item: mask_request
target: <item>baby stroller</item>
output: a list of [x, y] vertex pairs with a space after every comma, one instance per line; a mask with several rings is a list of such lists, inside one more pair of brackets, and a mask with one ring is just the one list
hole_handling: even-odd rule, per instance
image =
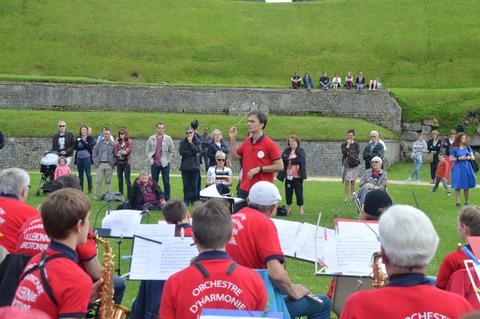
[[42, 190], [44, 194], [50, 192], [54, 178], [54, 174], [58, 161], [59, 156], [57, 152], [50, 152], [45, 155], [40, 161], [40, 171], [42, 174], [36, 194], [38, 197], [40, 194]]

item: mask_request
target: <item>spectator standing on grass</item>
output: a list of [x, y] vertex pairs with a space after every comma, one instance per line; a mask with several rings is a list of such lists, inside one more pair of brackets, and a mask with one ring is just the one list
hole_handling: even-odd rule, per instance
[[296, 203], [299, 208], [298, 215], [304, 215], [304, 206], [303, 181], [307, 178], [306, 169], [306, 157], [304, 148], [300, 146], [300, 139], [295, 135], [290, 135], [287, 140], [287, 146], [282, 153], [282, 158], [284, 169], [280, 172], [278, 174], [279, 179], [285, 183], [285, 193], [287, 208], [287, 214], [290, 214], [293, 201], [293, 193], [295, 193], [296, 199]]
[[437, 130], [433, 130], [431, 133], [431, 139], [427, 142], [428, 152], [434, 153], [433, 154], [433, 160], [430, 164], [430, 168], [431, 184], [435, 184], [435, 176], [436, 171], [439, 161], [438, 155], [441, 151], [442, 144], [440, 139], [439, 138], [439, 134]]
[[175, 147], [172, 138], [168, 135], [164, 133], [165, 129], [165, 124], [159, 121], [156, 125], [156, 133], [148, 138], [145, 151], [147, 160], [151, 168], [151, 176], [154, 181], [158, 183], [160, 174], [161, 172], [164, 189], [165, 200], [170, 200], [170, 166], [171, 160], [174, 156], [175, 152]]
[[111, 181], [116, 160], [115, 159], [115, 142], [111, 138], [111, 130], [108, 128], [104, 128], [104, 138], [95, 145], [92, 156], [94, 164], [96, 168], [96, 187], [95, 192], [94, 199], [99, 199], [101, 195], [101, 190], [103, 181], [105, 181], [105, 193], [110, 192]]
[[208, 171], [209, 164], [208, 151], [210, 144], [212, 141], [212, 136], [210, 136], [209, 130], [209, 126], [205, 126], [204, 128], [204, 132], [201, 136], [200, 134], [200, 138], [202, 145], [202, 157], [205, 167], [205, 171]]
[[92, 178], [91, 174], [92, 156], [94, 144], [92, 136], [87, 133], [89, 132], [88, 127], [83, 125], [80, 128], [79, 136], [77, 136], [74, 146], [75, 151], [75, 164], [76, 164], [81, 187], [82, 192], [83, 191], [84, 179], [84, 175], [87, 177], [88, 191], [89, 196], [92, 191]]
[[438, 155], [439, 159], [439, 163], [436, 170], [435, 185], [431, 191], [431, 192], [435, 192], [438, 188], [440, 182], [442, 182], [443, 186], [446, 190], [447, 191], [447, 195], [451, 195], [451, 192], [449, 187], [447, 183], [447, 178], [449, 174], [448, 169], [449, 171], [449, 166], [447, 162], [446, 161], [444, 153], [439, 153]]
[[193, 128], [188, 126], [185, 130], [186, 137], [180, 142], [179, 151], [181, 158], [180, 170], [182, 177], [184, 198], [184, 202], [186, 206], [193, 204], [198, 199], [197, 192], [198, 194], [197, 188], [199, 183], [198, 179], [200, 175], [200, 162], [199, 158], [200, 154], [201, 143], [199, 139], [195, 137]]
[[355, 131], [351, 128], [347, 133], [347, 141], [342, 143], [341, 146], [343, 170], [342, 175], [342, 180], [344, 185], [345, 199], [346, 203], [355, 191], [355, 183], [358, 177], [358, 167], [360, 163], [359, 157], [360, 149], [360, 144], [355, 141]]
[[384, 154], [384, 148], [383, 144], [379, 141], [379, 133], [376, 131], [371, 131], [370, 134], [371, 141], [365, 146], [363, 153], [363, 158], [365, 162], [365, 169], [367, 169], [371, 168], [371, 162], [372, 158], [376, 156], [380, 157], [383, 162]]
[[73, 133], [69, 131], [66, 131], [66, 125], [65, 121], [61, 120], [58, 123], [58, 133], [53, 136], [52, 143], [52, 147], [50, 152], [56, 152], [60, 156], [65, 156], [66, 158], [70, 158], [73, 156], [75, 137]]
[[420, 182], [420, 169], [423, 162], [424, 154], [428, 151], [427, 147], [427, 143], [424, 141], [424, 137], [422, 132], [417, 135], [417, 139], [414, 143], [412, 147], [412, 152], [411, 157], [413, 161], [414, 165], [414, 169], [410, 176], [407, 178], [406, 182], [409, 183], [415, 176], [418, 185]]
[[124, 178], [127, 188], [127, 198], [131, 197], [130, 196], [131, 186], [131, 181], [130, 177], [131, 171], [131, 153], [133, 149], [133, 145], [131, 140], [129, 137], [127, 128], [120, 128], [118, 132], [116, 148], [115, 149], [115, 154], [117, 170], [118, 184], [119, 192], [124, 196]]
[[456, 135], [454, 143], [452, 145], [450, 153], [450, 162], [456, 162], [452, 169], [451, 176], [451, 187], [455, 190], [456, 206], [460, 208], [460, 190], [464, 189], [464, 195], [465, 205], [469, 205], [470, 189], [476, 187], [476, 176], [471, 164], [470, 160], [475, 158], [473, 151], [467, 142], [467, 136], [462, 131]]
[[448, 174], [446, 178], [447, 180], [447, 184], [450, 184], [450, 180], [451, 172], [452, 168], [455, 163], [456, 162], [450, 162], [450, 152], [451, 146], [455, 140], [456, 132], [455, 130], [450, 130], [449, 135], [449, 136], [443, 139], [442, 144], [443, 149], [445, 153], [445, 160], [448, 166]]
[[223, 140], [223, 136], [221, 131], [217, 129], [215, 129], [213, 135], [213, 139], [210, 144], [208, 148], [208, 151], [209, 167], [216, 165], [216, 155], [218, 151], [220, 151], [228, 155], [230, 151], [228, 146], [226, 142]]

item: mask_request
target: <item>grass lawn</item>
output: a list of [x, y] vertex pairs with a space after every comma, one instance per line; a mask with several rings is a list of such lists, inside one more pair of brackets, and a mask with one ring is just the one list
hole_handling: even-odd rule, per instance
[[[175, 139], [184, 138], [184, 129], [196, 118], [200, 121], [199, 133], [203, 134], [203, 127], [208, 124], [211, 135], [214, 129], [221, 129], [224, 139], [228, 141], [228, 131], [231, 126], [243, 119], [239, 124], [239, 132], [247, 132], [247, 119], [242, 116], [232, 116], [225, 114], [212, 114], [149, 113], [133, 112], [69, 112], [47, 111], [17, 110], [0, 110], [0, 128], [7, 137], [50, 137], [58, 130], [56, 126], [59, 119], [65, 120], [67, 124], [67, 129], [77, 135], [81, 125], [91, 126], [96, 137], [100, 134], [102, 127], [109, 126], [116, 137], [118, 127], [127, 127], [130, 138], [146, 138], [155, 133], [155, 126], [157, 122], [164, 122], [166, 127], [166, 133]], [[395, 133], [387, 129], [361, 119], [324, 117], [325, 116], [289, 116], [269, 115], [265, 132], [271, 138], [277, 141], [286, 140], [290, 134], [296, 134], [303, 141], [344, 141], [347, 131], [351, 128], [355, 129], [358, 141], [368, 141], [370, 130], [376, 130], [380, 132], [382, 139], [391, 140], [398, 140], [399, 138]], [[26, 123], [36, 123], [33, 131]]]
[[[395, 204], [416, 205], [413, 196], [414, 193], [419, 206], [431, 219], [440, 237], [440, 244], [434, 259], [428, 268], [428, 275], [436, 275], [441, 261], [445, 254], [455, 250], [459, 240], [456, 231], [456, 218], [459, 210], [455, 207], [455, 196], [447, 196], [445, 191], [441, 188], [435, 193], [430, 193], [431, 185], [424, 184], [420, 185], [412, 184], [404, 185], [394, 181], [404, 181], [409, 175], [414, 165], [405, 163], [394, 165], [387, 170], [392, 183], [388, 186], [388, 190]], [[340, 181], [326, 182], [313, 181], [313, 177], [304, 184], [305, 197], [305, 216], [299, 216], [294, 208], [291, 215], [280, 218], [316, 224], [319, 212], [323, 213], [321, 225], [329, 228], [333, 228], [334, 215], [338, 213], [343, 204], [343, 189]], [[290, 259], [287, 263], [287, 271], [294, 282], [303, 284], [316, 293], [326, 293], [331, 277], [314, 276], [314, 265], [306, 262]], [[27, 202], [34, 207], [40, 205], [45, 196], [35, 196], [40, 176], [40, 172], [30, 172], [32, 189]], [[130, 308], [138, 289], [138, 282], [130, 280], [127, 284], [127, 290], [123, 303]], [[172, 197], [182, 198], [182, 184], [181, 179], [175, 171], [171, 178], [172, 190]], [[90, 221], [93, 228], [96, 211], [100, 211], [96, 227], [99, 227], [99, 222], [104, 215], [104, 202], [92, 200], [92, 212]], [[121, 255], [131, 255], [131, 239], [123, 239], [121, 246]], [[356, 215], [354, 205], [349, 205], [341, 212], [340, 217], [350, 218]], [[471, 204], [479, 204], [480, 189], [473, 189], [471, 196]], [[421, 169], [422, 181], [429, 181], [429, 165], [423, 165]], [[155, 223], [162, 215], [158, 212], [150, 216], [150, 223]], [[121, 268], [122, 273], [128, 272], [129, 266], [128, 261], [122, 261]], [[112, 182], [113, 191], [117, 190], [117, 180], [115, 175]], [[111, 242], [115, 253], [117, 249], [116, 240], [111, 239]], [[284, 195], [284, 191], [282, 185], [276, 180], [277, 185]], [[191, 212], [194, 207], [190, 207]]]

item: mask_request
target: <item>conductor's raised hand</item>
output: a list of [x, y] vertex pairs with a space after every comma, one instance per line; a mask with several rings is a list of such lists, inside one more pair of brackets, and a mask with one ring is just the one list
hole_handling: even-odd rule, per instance
[[230, 139], [235, 139], [236, 141], [237, 137], [237, 127], [238, 126], [234, 125], [229, 129], [229, 133]]

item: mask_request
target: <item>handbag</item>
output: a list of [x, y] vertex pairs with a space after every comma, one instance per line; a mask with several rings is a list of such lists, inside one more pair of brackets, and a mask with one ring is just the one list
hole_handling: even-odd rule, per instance
[[427, 158], [426, 157], [426, 162], [431, 163], [434, 161], [434, 154], [433, 152], [429, 152]]
[[286, 171], [284, 170], [280, 170], [282, 171], [279, 171], [277, 175], [277, 179], [282, 182], [284, 182], [284, 181], [286, 177]]
[[[477, 160], [476, 159], [475, 155], [474, 158], [469, 160], [471, 165], [474, 172], [477, 173], [480, 167], [480, 166]], [[468, 149], [471, 154], [473, 152], [470, 146], [468, 146]]]
[[471, 165], [472, 165], [472, 168], [475, 173], [477, 173], [480, 167], [480, 166], [477, 160], [475, 159], [471, 159], [469, 160]]

